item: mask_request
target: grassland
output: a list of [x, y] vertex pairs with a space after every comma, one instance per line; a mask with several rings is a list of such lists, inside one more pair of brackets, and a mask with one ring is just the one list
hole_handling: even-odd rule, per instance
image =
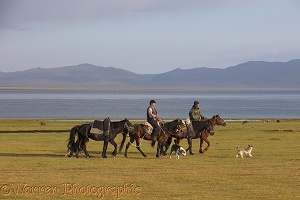
[[[66, 158], [66, 143], [69, 133], [60, 130], [67, 130], [80, 122], [72, 121], [63, 121], [52, 119], [42, 119], [47, 125], [41, 126], [38, 119], [0, 119], [0, 161], [0, 199], [300, 199], [300, 119], [281, 119], [279, 123], [273, 118], [267, 122], [259, 121], [251, 121], [245, 125], [238, 121], [228, 122], [226, 127], [216, 127], [214, 136], [209, 136], [211, 146], [209, 150], [203, 154], [198, 154], [199, 140], [193, 142], [195, 156], [181, 156], [179, 160], [171, 159], [167, 156], [160, 158], [155, 157], [156, 149], [150, 148], [150, 142], [143, 141], [141, 147], [148, 156], [144, 159], [134, 146], [129, 147], [128, 159], [124, 158], [123, 153], [114, 158], [103, 159], [101, 155], [103, 142], [90, 141], [87, 146], [92, 158], [87, 159], [82, 155], [78, 159], [74, 157]], [[249, 144], [253, 144], [254, 148], [252, 153], [253, 157], [235, 158], [237, 145], [245, 147]], [[182, 141], [181, 145], [187, 148], [187, 141]], [[121, 134], [116, 138], [119, 145], [121, 140]], [[110, 144], [108, 152], [113, 150]]]

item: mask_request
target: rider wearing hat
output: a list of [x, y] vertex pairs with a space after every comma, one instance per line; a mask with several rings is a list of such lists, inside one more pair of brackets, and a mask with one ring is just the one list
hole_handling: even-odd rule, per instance
[[160, 129], [158, 122], [161, 120], [157, 113], [156, 109], [155, 108], [156, 103], [155, 100], [151, 100], [150, 103], [150, 104], [147, 109], [147, 122], [148, 122], [153, 126], [153, 130], [151, 135], [152, 145], [151, 143], [152, 148], [154, 146], [156, 141], [156, 137]]
[[[192, 107], [189, 112], [189, 118], [191, 122], [195, 121], [198, 121], [206, 119], [201, 113], [199, 107], [200, 109], [200, 103], [198, 101], [194, 101], [194, 103]], [[189, 131], [193, 131], [192, 123], [190, 123], [188, 126]]]
[[201, 113], [199, 107], [200, 109], [200, 103], [198, 101], [194, 101], [194, 105], [192, 107], [189, 112], [189, 117], [191, 121], [200, 121], [202, 119], [206, 119]]

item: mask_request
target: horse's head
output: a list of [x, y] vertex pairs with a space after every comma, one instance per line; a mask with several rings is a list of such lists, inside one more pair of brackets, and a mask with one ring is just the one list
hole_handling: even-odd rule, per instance
[[184, 120], [182, 120], [178, 118], [176, 119], [177, 121], [177, 128], [176, 132], [184, 132], [182, 131], [186, 129], [186, 122], [185, 124]]
[[226, 126], [226, 121], [225, 123], [224, 119], [221, 118], [219, 114], [218, 114], [214, 116], [210, 119], [213, 124], [221, 125], [222, 126]]
[[128, 131], [127, 132], [135, 127], [131, 124], [131, 122], [126, 118], [122, 121], [124, 121], [124, 130]]

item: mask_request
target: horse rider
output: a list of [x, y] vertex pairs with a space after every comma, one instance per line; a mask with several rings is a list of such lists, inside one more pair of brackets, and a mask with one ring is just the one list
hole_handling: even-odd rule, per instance
[[188, 130], [191, 131], [193, 131], [192, 122], [195, 121], [199, 121], [207, 119], [207, 118], [202, 115], [200, 111], [200, 105], [199, 101], [194, 101], [194, 103], [192, 107], [189, 112], [189, 118], [191, 122], [188, 126]]
[[158, 123], [161, 119], [158, 115], [156, 110], [155, 107], [156, 103], [155, 100], [151, 100], [150, 103], [150, 104], [147, 109], [147, 122], [151, 124], [153, 126], [153, 130], [151, 136], [152, 143], [151, 144], [152, 148], [154, 146], [156, 141], [156, 137], [160, 130], [159, 124]]

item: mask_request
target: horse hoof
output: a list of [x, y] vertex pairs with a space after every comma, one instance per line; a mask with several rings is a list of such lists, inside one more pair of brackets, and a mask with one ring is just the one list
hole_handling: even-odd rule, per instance
[[190, 153], [190, 155], [194, 155], [194, 153]]

